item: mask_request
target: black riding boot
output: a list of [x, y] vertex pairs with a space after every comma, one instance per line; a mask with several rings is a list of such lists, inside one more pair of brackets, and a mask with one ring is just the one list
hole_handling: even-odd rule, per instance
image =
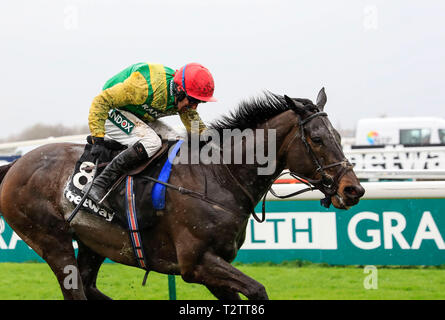
[[139, 142], [123, 151], [110, 162], [101, 173], [101, 174], [94, 179], [93, 184], [89, 193], [89, 197], [97, 203], [99, 204], [106, 194], [111, 186], [123, 175], [133, 170], [149, 159], [145, 149], [142, 144]]

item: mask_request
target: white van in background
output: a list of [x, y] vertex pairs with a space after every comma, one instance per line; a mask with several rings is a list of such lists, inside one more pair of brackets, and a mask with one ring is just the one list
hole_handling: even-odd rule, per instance
[[355, 138], [355, 145], [362, 146], [387, 145], [424, 145], [445, 144], [445, 119], [437, 117], [403, 117], [389, 118], [371, 118], [358, 120]]

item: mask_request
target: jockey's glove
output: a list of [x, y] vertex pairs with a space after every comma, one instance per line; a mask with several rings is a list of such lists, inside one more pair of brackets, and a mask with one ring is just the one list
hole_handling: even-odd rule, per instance
[[93, 145], [91, 151], [91, 155], [96, 159], [102, 155], [106, 150], [106, 148], [104, 144], [104, 138], [102, 137], [92, 137], [93, 143]]

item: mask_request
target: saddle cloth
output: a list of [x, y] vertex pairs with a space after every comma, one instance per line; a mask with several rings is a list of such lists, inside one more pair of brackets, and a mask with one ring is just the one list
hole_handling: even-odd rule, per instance
[[[75, 206], [80, 202], [84, 194], [81, 190], [93, 179], [95, 167], [94, 160], [90, 153], [92, 146], [89, 142], [85, 147], [84, 152], [77, 162], [73, 173], [70, 180], [65, 189], [64, 194], [65, 198]], [[168, 182], [170, 175], [173, 160], [179, 150], [183, 140], [177, 141], [165, 141], [160, 151], [146, 163], [128, 174], [134, 177], [149, 165], [151, 166], [148, 173], [151, 176], [155, 176], [159, 171], [160, 163], [164, 163], [157, 179], [163, 182]], [[90, 213], [98, 216], [110, 222], [115, 221], [124, 227], [128, 227], [127, 222], [126, 212], [121, 212], [105, 207], [100, 207], [92, 200], [87, 197], [84, 203], [82, 209]], [[151, 192], [152, 203], [154, 210], [162, 210], [165, 206], [165, 186], [158, 183], [154, 183]], [[108, 162], [112, 160], [114, 156], [120, 153], [125, 147], [115, 142], [111, 144], [107, 144], [108, 152], [100, 158], [102, 162]], [[143, 216], [139, 214], [138, 218], [140, 226], [146, 226], [150, 224], [146, 221], [153, 214]], [[117, 187], [127, 177], [124, 175], [113, 185], [113, 189]], [[100, 172], [106, 165], [106, 163], [101, 163], [98, 169]], [[174, 142], [172, 150], [167, 158], [167, 151]], [[155, 166], [150, 164], [157, 163]]]
[[[83, 196], [82, 190], [88, 183], [92, 181], [95, 173], [95, 165], [94, 160], [91, 154], [92, 145], [89, 143], [85, 145], [83, 154], [76, 163], [73, 173], [64, 191], [64, 195], [67, 200], [75, 206], [79, 204]], [[88, 212], [101, 217], [110, 222], [112, 221], [115, 215], [115, 212], [103, 207], [99, 207], [94, 201], [87, 197], [83, 204], [83, 208], [82, 209]], [[111, 149], [107, 149], [107, 155], [101, 156], [102, 160], [105, 158], [112, 158]], [[116, 154], [120, 152], [116, 149]], [[103, 167], [98, 169], [99, 170], [103, 169]]]

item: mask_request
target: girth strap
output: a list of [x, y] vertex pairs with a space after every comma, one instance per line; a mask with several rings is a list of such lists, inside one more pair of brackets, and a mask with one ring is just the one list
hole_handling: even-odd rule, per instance
[[129, 232], [132, 243], [133, 248], [136, 259], [140, 268], [147, 270], [147, 265], [144, 252], [142, 240], [138, 226], [137, 215], [135, 204], [133, 189], [133, 177], [128, 175], [126, 182], [126, 195], [125, 200], [127, 217]]

